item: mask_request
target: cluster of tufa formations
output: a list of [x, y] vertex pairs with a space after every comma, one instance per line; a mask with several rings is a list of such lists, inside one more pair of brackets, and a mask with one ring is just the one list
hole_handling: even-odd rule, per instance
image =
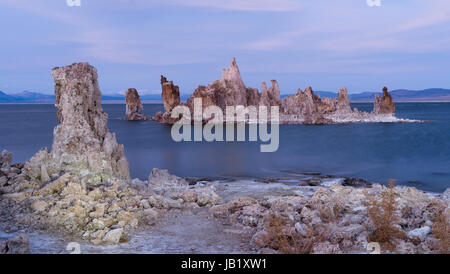
[[[70, 238], [92, 244], [117, 244], [128, 241], [134, 231], [144, 228], [151, 234], [152, 226], [159, 225], [160, 217], [170, 212], [190, 213], [196, 210], [208, 213], [207, 221], [223, 221], [223, 233], [239, 234], [248, 252], [257, 253], [369, 253], [369, 244], [378, 243], [382, 252], [409, 253], [450, 253], [450, 188], [441, 194], [426, 193], [410, 187], [387, 187], [376, 184], [359, 183], [353, 180], [331, 185], [313, 183], [276, 189], [280, 184], [261, 183], [247, 184], [238, 181], [234, 184], [218, 184], [194, 181], [169, 174], [166, 170], [153, 169], [146, 181], [130, 179], [128, 163], [122, 145], [117, 144], [115, 135], [107, 129], [107, 114], [103, 112], [95, 68], [86, 63], [78, 63], [66, 67], [53, 69], [59, 124], [55, 129], [52, 150], [43, 149], [24, 164], [12, 162], [12, 154], [5, 150], [0, 155], [0, 231], [16, 235], [8, 239], [0, 239], [0, 253], [29, 253], [29, 240], [23, 232], [38, 230], [61, 233]], [[201, 96], [207, 104], [216, 104], [222, 108], [234, 104], [280, 106], [286, 122], [306, 123], [310, 124], [350, 121], [381, 121], [381, 117], [392, 117], [395, 107], [386, 88], [382, 97], [377, 97], [373, 113], [362, 113], [356, 110], [351, 110], [346, 89], [341, 89], [336, 99], [322, 99], [314, 94], [311, 88], [282, 99], [276, 81], [268, 89], [263, 82], [262, 93], [245, 87], [234, 59], [229, 69], [223, 71], [223, 77], [210, 85], [198, 88], [185, 105], [191, 106], [192, 98]], [[160, 121], [169, 118], [170, 111], [180, 103], [178, 87], [162, 77], [165, 113], [157, 117]], [[127, 94], [127, 118], [138, 118], [142, 108], [137, 91], [131, 89]], [[185, 227], [181, 222], [178, 229], [199, 229]]]
[[[61, 231], [95, 244], [107, 243], [116, 244], [126, 235], [126, 231], [136, 228], [140, 225], [152, 224], [158, 216], [158, 212], [174, 208], [192, 208], [212, 205], [221, 201], [212, 187], [191, 186], [184, 180], [160, 170], [153, 170], [148, 181], [130, 180], [128, 160], [125, 158], [123, 145], [117, 144], [115, 135], [107, 130], [107, 114], [102, 110], [101, 93], [98, 86], [96, 69], [87, 63], [77, 63], [66, 67], [53, 69], [52, 73], [55, 84], [56, 105], [59, 124], [55, 129], [52, 150], [45, 148], [40, 151], [24, 164], [12, 164], [12, 154], [6, 151], [1, 154], [0, 163], [0, 211], [2, 230], [20, 230], [24, 228]], [[134, 110], [139, 110], [139, 103]]]
[[[395, 106], [391, 96], [384, 87], [382, 97], [376, 96], [373, 113], [360, 112], [356, 109], [351, 110], [347, 89], [343, 88], [339, 90], [337, 98], [322, 98], [314, 93], [311, 87], [307, 87], [304, 92], [299, 89], [297, 93], [284, 98], [280, 98], [280, 90], [276, 80], [272, 80], [269, 89], [264, 81], [262, 84], [261, 93], [256, 89], [245, 86], [235, 59], [233, 58], [228, 69], [224, 69], [221, 78], [206, 86], [199, 86], [187, 100], [185, 105], [189, 107], [193, 114], [193, 103], [195, 98], [201, 98], [203, 109], [213, 105], [220, 107], [225, 114], [226, 106], [265, 106], [269, 108], [273, 106], [279, 107], [280, 117], [280, 123], [309, 124], [324, 124], [358, 122], [385, 122], [402, 121], [394, 117]], [[174, 107], [180, 104], [179, 88], [162, 77], [162, 98], [164, 103], [165, 113], [159, 113], [154, 117], [156, 121], [164, 123], [172, 123], [177, 120], [171, 118], [171, 112]]]

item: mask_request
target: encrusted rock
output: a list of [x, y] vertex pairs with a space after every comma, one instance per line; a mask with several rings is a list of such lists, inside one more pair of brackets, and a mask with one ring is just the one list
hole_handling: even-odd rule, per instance
[[427, 226], [424, 226], [424, 227], [412, 230], [413, 231], [408, 232], [408, 237], [411, 239], [418, 238], [422, 241], [424, 241], [427, 235], [431, 232], [431, 228]]
[[388, 91], [387, 87], [383, 87], [383, 94], [381, 98], [379, 95], [375, 95], [375, 100], [373, 112], [375, 114], [394, 114], [396, 109], [392, 97]]
[[316, 124], [327, 123], [321, 111], [319, 110], [317, 102], [321, 99], [315, 95], [311, 87], [307, 87], [304, 93], [299, 89], [297, 93], [293, 95], [283, 98], [282, 103], [283, 109], [283, 113], [290, 115], [297, 115], [303, 119], [303, 123], [310, 124]]
[[202, 98], [202, 105], [203, 109], [209, 106], [214, 105], [219, 106], [222, 110], [226, 110], [226, 106], [235, 106], [239, 105], [243, 106], [247, 106], [247, 97], [246, 93], [247, 89], [241, 77], [235, 58], [232, 58], [229, 68], [223, 70], [221, 79], [215, 81], [211, 84], [207, 86], [202, 86], [198, 87], [187, 101], [187, 106], [193, 111], [194, 107], [193, 104], [195, 98]]
[[259, 102], [255, 102], [255, 104], [252, 104], [252, 102], [247, 102], [248, 105], [253, 105], [257, 106], [257, 105], [270, 107], [273, 106], [279, 106], [281, 105], [280, 92], [279, 86], [277, 81], [275, 80], [271, 80], [271, 86], [268, 90], [266, 83], [262, 81], [262, 91], [260, 96]]
[[43, 148], [33, 156], [25, 163], [23, 171], [28, 176], [33, 180], [36, 181], [41, 181], [42, 167], [42, 163], [48, 163], [50, 159], [50, 152], [47, 148]]
[[343, 186], [361, 187], [369, 187], [373, 184], [372, 183], [366, 180], [359, 178], [345, 178], [343, 182], [342, 183]]
[[99, 175], [101, 184], [113, 177], [129, 180], [129, 166], [124, 154], [124, 146], [117, 144], [115, 134], [108, 131], [107, 124], [107, 114], [102, 110], [101, 95], [97, 80], [97, 70], [87, 63], [76, 63], [69, 66], [53, 69], [52, 74], [55, 84], [56, 106], [58, 110], [57, 115], [60, 124], [54, 130], [54, 138], [51, 152], [42, 150], [26, 163], [25, 168], [26, 174], [32, 178], [48, 179], [42, 177], [42, 164], [46, 166], [48, 173], [53, 174], [65, 170], [77, 175], [94, 177]]
[[269, 241], [270, 237], [268, 232], [264, 230], [262, 230], [254, 234], [251, 240], [251, 242], [259, 248], [263, 248], [267, 246], [269, 243]]
[[24, 201], [26, 199], [32, 194], [32, 191], [30, 190], [28, 191], [18, 192], [14, 193], [10, 193], [2, 195], [2, 199], [18, 202]]
[[329, 242], [323, 242], [316, 244], [313, 248], [313, 254], [342, 254], [342, 250], [340, 248], [338, 244], [334, 244], [334, 245]]
[[1, 176], [0, 179], [0, 187], [4, 186], [8, 181], [8, 178], [5, 176]]
[[12, 158], [12, 153], [6, 150], [3, 150], [0, 156], [0, 168], [9, 168], [11, 166]]
[[296, 232], [300, 234], [301, 236], [306, 237], [307, 235], [307, 226], [303, 223], [297, 222], [294, 227]]
[[0, 254], [28, 254], [29, 252], [29, 241], [28, 237], [24, 234], [20, 234], [15, 237], [7, 240], [1, 241], [0, 239]]
[[338, 94], [336, 106], [336, 111], [340, 113], [351, 113], [352, 111], [350, 105], [350, 100], [349, 100], [347, 88], [346, 89], [345, 87], [338, 90]]
[[[384, 115], [395, 113], [395, 106], [392, 99], [386, 88], [383, 92], [383, 97], [376, 97], [375, 107], [372, 113], [361, 112], [356, 109], [352, 111], [347, 89], [343, 88], [338, 90], [337, 98], [322, 98], [314, 93], [311, 87], [307, 87], [304, 92], [299, 89], [297, 93], [281, 99], [279, 86], [276, 80], [272, 80], [270, 89], [263, 81], [260, 94], [257, 89], [246, 87], [241, 77], [235, 58], [232, 58], [229, 68], [223, 70], [221, 78], [206, 86], [199, 86], [188, 99], [186, 104], [193, 115], [195, 99], [201, 99], [203, 110], [210, 106], [217, 106], [225, 113], [227, 106], [265, 106], [269, 107], [278, 106], [280, 117], [279, 122], [283, 124], [322, 124], [364, 122], [389, 122], [402, 121], [391, 115]], [[171, 118], [171, 111], [176, 105], [180, 105], [178, 98], [178, 88], [162, 76], [163, 94], [163, 99], [165, 107], [165, 113], [160, 112], [155, 115], [154, 120], [163, 123], [175, 123], [179, 118]], [[271, 108], [268, 108], [268, 113], [271, 113]]]
[[107, 233], [106, 234], [103, 240], [105, 242], [111, 244], [117, 244], [119, 243], [123, 233], [123, 229], [121, 228], [116, 229], [112, 230]]
[[241, 197], [237, 199], [228, 203], [219, 205], [212, 206], [209, 210], [209, 212], [213, 214], [216, 217], [223, 217], [227, 216], [230, 212], [233, 212], [243, 207], [253, 205], [258, 203], [258, 201], [253, 198], [249, 197]]
[[41, 178], [41, 183], [45, 183], [51, 180], [50, 179], [50, 178], [48, 174], [47, 169], [45, 165], [41, 165], [41, 173], [40, 180]]
[[33, 202], [31, 206], [31, 207], [34, 211], [41, 212], [45, 211], [47, 209], [48, 205], [48, 203], [45, 203], [47, 202], [40, 200], [36, 200], [38, 201]]
[[137, 89], [131, 88], [126, 91], [126, 119], [129, 120], [133, 121], [142, 120], [149, 120], [152, 118], [142, 114], [143, 108]]
[[40, 188], [35, 190], [34, 195], [39, 195], [44, 196], [52, 194], [57, 193], [67, 184], [72, 177], [71, 174], [67, 173], [62, 176], [56, 180], [44, 185]]
[[162, 94], [161, 94], [164, 106], [164, 108], [166, 112], [170, 112], [174, 107], [180, 104], [180, 94], [179, 87], [173, 84], [173, 81], [167, 81], [167, 80], [162, 74], [161, 76]]
[[245, 94], [246, 89], [245, 85], [241, 77], [239, 69], [236, 62], [236, 58], [232, 58], [229, 68], [223, 69], [222, 74], [222, 79], [219, 81], [225, 89], [225, 94], [226, 94], [224, 102], [225, 106], [246, 105], [246, 92]]
[[155, 210], [151, 208], [147, 208], [149, 209], [144, 210], [144, 214], [146, 223], [151, 225], [152, 224], [154, 223], [159, 216], [159, 213]]
[[444, 198], [442, 199], [450, 202], [450, 188], [447, 188], [445, 192], [444, 192], [442, 196]]
[[211, 188], [202, 188], [197, 190], [197, 204], [200, 206], [215, 205], [220, 203], [223, 201], [221, 197]]
[[197, 193], [195, 191], [189, 190], [183, 190], [179, 195], [180, 198], [186, 202], [196, 202], [197, 200]]

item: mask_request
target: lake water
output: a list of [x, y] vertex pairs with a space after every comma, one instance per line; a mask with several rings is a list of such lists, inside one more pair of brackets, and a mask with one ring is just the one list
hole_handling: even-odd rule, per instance
[[[131, 174], [133, 178], [146, 179], [153, 167], [165, 169], [176, 175], [186, 177], [225, 177], [266, 178], [286, 176], [288, 169], [303, 172], [314, 172], [345, 177], [357, 177], [385, 184], [389, 178], [397, 179], [398, 184], [413, 186], [423, 190], [441, 192], [450, 186], [450, 103], [397, 103], [397, 116], [403, 118], [429, 120], [425, 123], [395, 123], [355, 124], [308, 126], [304, 125], [280, 125], [280, 149], [274, 153], [260, 153], [260, 143], [250, 142], [174, 142], [171, 137], [171, 127], [151, 121], [130, 122], [123, 120], [125, 105], [106, 104], [102, 107], [109, 115], [109, 129], [117, 135], [118, 142], [124, 144], [126, 155], [130, 163]], [[53, 135], [53, 129], [57, 124], [55, 107], [51, 105], [0, 105], [0, 149], [6, 149], [14, 153], [14, 161], [24, 162], [44, 146], [51, 146]], [[145, 104], [143, 113], [151, 115], [163, 109], [162, 105], [154, 104]], [[361, 110], [371, 111], [372, 104], [359, 103], [352, 105]]]

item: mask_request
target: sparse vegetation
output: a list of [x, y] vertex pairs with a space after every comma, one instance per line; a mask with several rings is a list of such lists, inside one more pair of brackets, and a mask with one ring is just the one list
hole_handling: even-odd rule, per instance
[[449, 223], [450, 219], [448, 215], [448, 211], [446, 211], [447, 207], [443, 202], [439, 202], [439, 210], [437, 215], [434, 220], [434, 223], [432, 228], [432, 232], [435, 237], [439, 240], [435, 249], [437, 253], [446, 254], [450, 254], [450, 227]]
[[375, 196], [371, 195], [367, 192], [365, 192], [366, 198], [369, 200], [366, 202], [367, 212], [371, 222], [371, 226], [366, 227], [369, 234], [368, 239], [371, 242], [378, 242], [385, 248], [389, 250], [394, 250], [398, 239], [406, 239], [406, 235], [401, 229], [398, 224], [400, 219], [396, 211], [397, 211], [396, 196], [394, 190], [395, 181], [390, 179], [388, 189], [380, 194], [380, 200]]
[[336, 199], [334, 199], [328, 203], [317, 206], [318, 212], [319, 210], [319, 215], [322, 221], [325, 222], [332, 222], [337, 220], [343, 212], [344, 210], [344, 206], [341, 202]]
[[324, 233], [319, 233], [309, 226], [306, 228], [304, 235], [297, 232], [294, 227], [294, 224], [291, 220], [274, 215], [270, 215], [266, 220], [265, 229], [268, 233], [268, 241], [270, 246], [275, 249], [284, 254], [308, 254], [312, 252], [314, 244], [324, 240]]

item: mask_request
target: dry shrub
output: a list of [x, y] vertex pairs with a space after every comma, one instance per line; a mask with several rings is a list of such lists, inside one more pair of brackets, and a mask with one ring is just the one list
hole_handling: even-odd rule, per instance
[[441, 201], [439, 204], [440, 209], [434, 220], [434, 223], [432, 228], [432, 232], [435, 237], [439, 240], [435, 249], [437, 253], [446, 254], [450, 254], [450, 227], [449, 223], [450, 219], [446, 210], [447, 206]]
[[395, 180], [389, 180], [389, 184], [388, 189], [380, 194], [381, 198], [380, 200], [366, 192], [364, 193], [368, 201], [366, 202], [367, 210], [372, 226], [366, 228], [369, 233], [369, 242], [377, 242], [383, 245], [387, 250], [394, 250], [397, 239], [406, 239], [405, 233], [400, 229], [398, 224], [400, 219], [396, 212], [396, 199], [394, 189]]
[[268, 233], [268, 245], [284, 254], [308, 254], [312, 252], [314, 244], [319, 242], [324, 241], [324, 232], [320, 233], [316, 232], [312, 227], [308, 226], [305, 232], [305, 236], [294, 230], [294, 222], [287, 218], [282, 218], [273, 214], [268, 216], [265, 222], [265, 229]]
[[334, 199], [328, 203], [318, 206], [319, 216], [323, 222], [333, 222], [337, 220], [344, 211], [344, 205], [340, 202]]
[[131, 240], [127, 237], [122, 237], [121, 239], [120, 237], [119, 243], [127, 243]]

